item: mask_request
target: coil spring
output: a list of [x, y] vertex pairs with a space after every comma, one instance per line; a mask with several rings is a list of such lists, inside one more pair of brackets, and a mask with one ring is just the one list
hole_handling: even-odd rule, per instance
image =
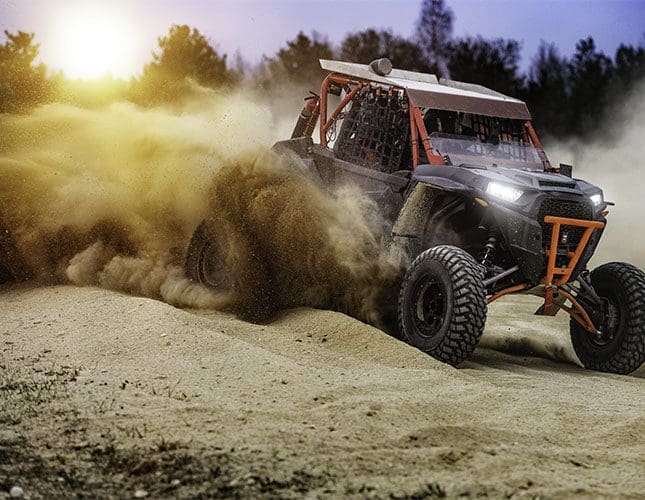
[[488, 237], [487, 243], [485, 244], [483, 254], [481, 261], [481, 265], [488, 267], [492, 264], [492, 258], [496, 249], [497, 243], [497, 236], [495, 232], [491, 232]]

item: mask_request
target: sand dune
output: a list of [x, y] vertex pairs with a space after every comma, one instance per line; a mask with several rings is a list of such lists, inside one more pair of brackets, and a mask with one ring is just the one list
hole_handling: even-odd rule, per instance
[[[564, 318], [538, 318], [518, 315], [518, 311], [532, 311], [534, 300], [517, 297], [492, 307], [482, 347], [460, 370], [444, 365], [376, 329], [339, 313], [307, 309], [289, 310], [268, 325], [249, 324], [219, 312], [198, 313], [177, 309], [161, 302], [97, 289], [66, 286], [43, 288], [5, 285], [0, 291], [2, 351], [0, 355], [5, 389], [11, 377], [43, 377], [58, 370], [75, 370], [59, 395], [12, 424], [8, 417], [12, 394], [4, 390], [3, 415], [7, 432], [25, 437], [22, 446], [51, 461], [65, 456], [74, 465], [80, 450], [105, 449], [106, 438], [119, 450], [145, 450], [157, 443], [173, 443], [194, 460], [226, 453], [230, 474], [225, 487], [243, 496], [346, 495], [379, 496], [414, 494], [567, 496], [577, 494], [637, 497], [645, 490], [645, 440], [644, 368], [629, 376], [605, 375], [579, 369], [569, 346]], [[165, 475], [137, 475], [127, 468], [111, 477], [118, 488], [142, 488], [153, 496], [227, 495], [193, 475], [183, 475], [171, 491]], [[76, 486], [54, 473], [33, 478], [10, 460], [0, 471], [1, 484], [19, 484], [35, 497], [54, 492], [73, 492], [90, 484], [107, 495], [121, 495], [96, 479]], [[257, 489], [266, 484], [282, 486], [275, 491]], [[0, 434], [0, 444], [10, 442]]]

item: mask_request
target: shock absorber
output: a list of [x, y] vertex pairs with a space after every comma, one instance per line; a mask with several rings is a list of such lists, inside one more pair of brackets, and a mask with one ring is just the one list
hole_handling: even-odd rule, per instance
[[310, 97], [305, 98], [306, 103], [299, 116], [291, 137], [293, 139], [295, 138], [311, 136], [313, 132], [320, 113], [320, 97], [312, 92]]
[[497, 234], [492, 230], [489, 234], [487, 242], [484, 247], [484, 252], [481, 261], [481, 265], [487, 268], [492, 264], [492, 258], [496, 249], [497, 243]]

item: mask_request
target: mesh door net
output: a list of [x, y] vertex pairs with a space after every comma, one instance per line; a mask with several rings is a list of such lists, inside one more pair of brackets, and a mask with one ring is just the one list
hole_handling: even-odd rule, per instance
[[389, 173], [410, 168], [410, 127], [407, 98], [396, 95], [377, 95], [375, 90], [362, 90], [353, 100], [351, 107], [345, 116], [339, 135], [334, 145], [334, 149], [338, 158], [370, 168]]

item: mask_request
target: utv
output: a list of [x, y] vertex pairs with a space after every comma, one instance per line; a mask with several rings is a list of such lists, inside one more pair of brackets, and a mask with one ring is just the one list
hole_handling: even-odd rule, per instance
[[[586, 265], [596, 248], [605, 226], [608, 204], [600, 188], [573, 177], [571, 165], [552, 166], [544, 152], [525, 103], [481, 86], [437, 78], [433, 75], [393, 69], [389, 59], [379, 59], [367, 65], [321, 60], [321, 67], [331, 73], [323, 80], [319, 95], [308, 97], [290, 140], [277, 143], [274, 150], [295, 153], [319, 181], [331, 187], [345, 183], [357, 184], [378, 203], [391, 225], [392, 242], [405, 249], [409, 262], [398, 300], [398, 324], [402, 337], [410, 344], [447, 363], [458, 365], [472, 353], [484, 330], [488, 304], [510, 293], [532, 294], [544, 299], [536, 314], [554, 316], [561, 308], [570, 315], [570, 334], [575, 351], [585, 368], [624, 374], [634, 371], [645, 361], [645, 273], [630, 264], [613, 262], [588, 271]], [[210, 239], [204, 223], [197, 230], [188, 249], [187, 270], [189, 277], [212, 286], [220, 242]], [[319, 144], [311, 138], [318, 125]]]

